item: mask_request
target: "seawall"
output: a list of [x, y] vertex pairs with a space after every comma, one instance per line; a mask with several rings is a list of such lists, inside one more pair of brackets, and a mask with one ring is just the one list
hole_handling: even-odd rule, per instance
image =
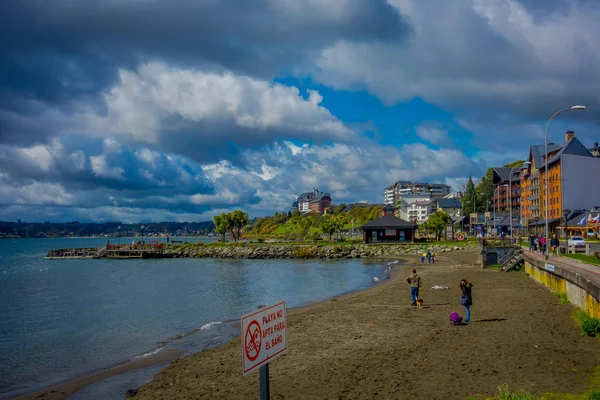
[[446, 245], [433, 243], [405, 244], [384, 244], [370, 245], [362, 244], [328, 245], [323, 244], [307, 245], [269, 244], [209, 245], [187, 245], [164, 249], [164, 257], [209, 258], [258, 259], [324, 259], [357, 258], [397, 255], [417, 255], [430, 250], [438, 253], [442, 253], [470, 248], [479, 248], [479, 243], [466, 241], [464, 245]]
[[568, 299], [571, 303], [585, 311], [590, 316], [596, 318], [600, 318], [600, 287], [598, 280], [584, 273], [580, 273], [565, 263], [564, 264], [554, 259], [549, 261], [541, 260], [529, 254], [524, 253], [525, 265], [525, 271], [535, 280], [555, 292], [566, 295]]

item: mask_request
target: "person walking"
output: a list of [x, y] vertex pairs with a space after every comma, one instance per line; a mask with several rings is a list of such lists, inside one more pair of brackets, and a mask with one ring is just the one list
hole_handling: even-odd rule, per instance
[[426, 254], [426, 258], [427, 258], [429, 264], [431, 264], [431, 259], [432, 255], [430, 250], [428, 250]]
[[547, 243], [547, 239], [543, 234], [540, 239], [540, 244], [541, 252], [542, 254], [546, 254]]
[[470, 308], [472, 305], [472, 283], [468, 282], [464, 279], [460, 281], [461, 294], [460, 304], [465, 307], [466, 316], [465, 317], [465, 323], [469, 323], [471, 315], [470, 314]]
[[529, 242], [530, 246], [529, 245], [530, 251], [535, 251], [535, 240], [536, 238], [534, 234], [532, 233], [531, 233], [529, 238]]
[[432, 264], [435, 264], [436, 259], [437, 255], [438, 254], [434, 251], [433, 251], [431, 256], [432, 262]]
[[411, 306], [416, 306], [417, 301], [419, 297], [419, 290], [421, 286], [421, 279], [419, 275], [417, 274], [417, 270], [413, 268], [412, 272], [412, 276], [411, 274], [406, 280], [409, 285], [410, 283], [411, 297], [412, 301]]
[[557, 237], [554, 233], [550, 242], [551, 249], [554, 256], [555, 254], [555, 257], [558, 253], [558, 248], [560, 243], [558, 238]]
[[424, 263], [426, 255], [426, 253], [422, 253], [421, 258], [421, 263]]

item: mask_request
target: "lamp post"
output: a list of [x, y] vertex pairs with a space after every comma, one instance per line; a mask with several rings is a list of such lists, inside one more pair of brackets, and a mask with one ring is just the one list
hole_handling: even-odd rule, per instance
[[505, 183], [504, 185], [500, 185], [495, 188], [494, 191], [494, 206], [493, 210], [494, 226], [494, 230], [496, 230], [496, 205], [498, 197], [496, 193], [497, 190], [502, 187], [507, 187], [507, 185]]
[[[565, 249], [567, 249], [568, 245], [568, 225], [567, 227], [568, 220], [568, 216], [572, 210], [566, 209], [563, 210], [564, 218], [565, 238]], [[569, 252], [565, 251], [566, 254], [569, 254], [567, 253]]]
[[[513, 232], [512, 217], [512, 178], [514, 169], [517, 168], [521, 169], [523, 166], [531, 164], [528, 160], [527, 162], [525, 162], [521, 165], [517, 167], [513, 167], [510, 172], [509, 179], [509, 197], [510, 219], [510, 235], [511, 239], [514, 238]], [[519, 207], [520, 209], [520, 205], [519, 203]]]
[[[548, 161], [548, 128], [550, 123], [556, 116], [562, 112], [572, 110], [585, 110], [587, 106], [579, 105], [575, 105], [570, 107], [562, 109], [554, 113], [550, 118], [547, 123], [545, 130], [545, 173], [546, 177], [545, 194], [545, 237], [548, 242], [549, 229], [548, 218], [548, 188], [549, 184]], [[548, 246], [546, 246], [545, 257], [546, 261], [548, 258]]]

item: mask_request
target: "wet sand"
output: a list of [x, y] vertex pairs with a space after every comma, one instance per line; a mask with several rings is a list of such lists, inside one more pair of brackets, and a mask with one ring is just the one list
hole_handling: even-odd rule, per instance
[[182, 356], [185, 351], [176, 349], [170, 349], [152, 356], [131, 361], [112, 368], [100, 371], [94, 374], [89, 375], [76, 379], [36, 392], [24, 395], [16, 398], [18, 400], [44, 399], [45, 400], [58, 400], [65, 399], [79, 390], [95, 382], [123, 373], [172, 361]]
[[[570, 316], [573, 307], [561, 303], [550, 291], [519, 272], [506, 273], [495, 270], [483, 270], [474, 265], [477, 254], [471, 250], [442, 254], [435, 265], [415, 264], [425, 283], [421, 295], [425, 303], [423, 310], [410, 307], [409, 289], [405, 279], [412, 264], [394, 271], [392, 278], [370, 289], [288, 312], [288, 353], [271, 363], [271, 395], [273, 399], [364, 399], [371, 398], [460, 399], [477, 394], [494, 395], [499, 385], [507, 384], [516, 389], [525, 389], [538, 394], [549, 392], [578, 393], [588, 389], [588, 378], [600, 363], [600, 346], [596, 339], [581, 336], [579, 329]], [[170, 399], [257, 398], [259, 393], [259, 373], [242, 376], [240, 337], [225, 345], [177, 360], [141, 388], [134, 399]], [[448, 317], [453, 310], [464, 316], [464, 309], [457, 303], [460, 296], [458, 281], [463, 278], [473, 282], [472, 324], [463, 326], [449, 326]], [[433, 285], [449, 286], [447, 290], [432, 290]]]

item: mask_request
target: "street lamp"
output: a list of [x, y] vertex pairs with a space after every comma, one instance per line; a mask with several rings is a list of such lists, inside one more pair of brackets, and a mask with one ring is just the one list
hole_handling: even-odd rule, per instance
[[[550, 123], [556, 116], [562, 112], [572, 110], [585, 110], [587, 106], [579, 105], [575, 105], [570, 107], [562, 109], [554, 113], [550, 118], [547, 123], [545, 130], [545, 173], [546, 177], [545, 194], [545, 237], [548, 242], [549, 231], [548, 216], [548, 188], [549, 184], [548, 161], [548, 128]], [[545, 253], [545, 259], [548, 260], [548, 246], [546, 246]]]
[[494, 230], [496, 230], [496, 205], [498, 198], [497, 194], [496, 196], [496, 192], [499, 188], [503, 187], [507, 187], [509, 185], [503, 184], [505, 185], [500, 185], [495, 188], [494, 191], [494, 210], [493, 208], [494, 214]]
[[[565, 237], [566, 242], [565, 247], [566, 249], [568, 246], [568, 216], [572, 210], [566, 209], [563, 210], [564, 218]], [[569, 254], [566, 252], [565, 252], [565, 253]]]
[[[509, 197], [510, 219], [510, 235], [511, 239], [514, 238], [513, 232], [512, 217], [512, 178], [514, 169], [517, 168], [521, 169], [523, 166], [531, 164], [531, 162], [527, 161], [528, 162], [524, 162], [521, 166], [513, 167], [510, 172], [509, 179]], [[519, 203], [519, 208], [521, 207]]]

